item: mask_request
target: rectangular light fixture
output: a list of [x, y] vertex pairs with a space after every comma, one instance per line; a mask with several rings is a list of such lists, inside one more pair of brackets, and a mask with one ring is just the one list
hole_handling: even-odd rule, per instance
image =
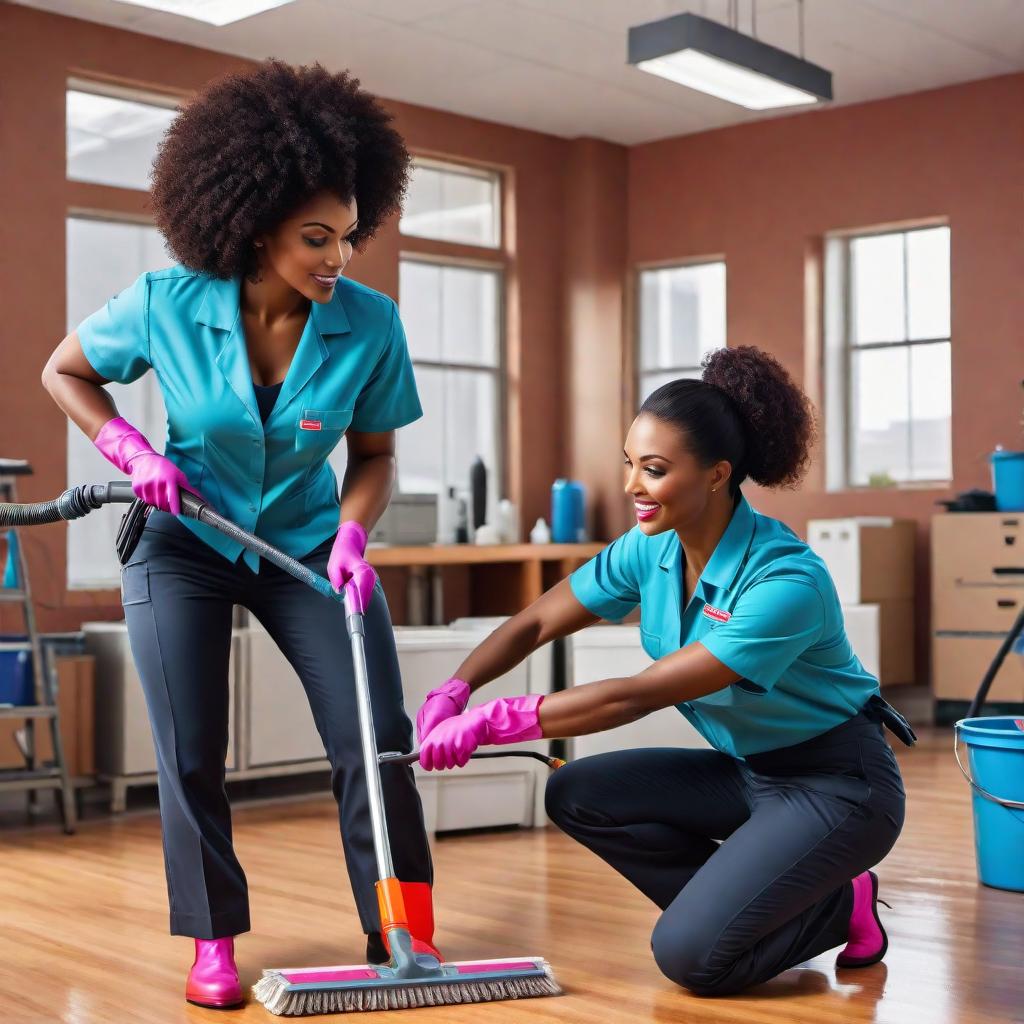
[[116, 0], [119, 2], [202, 21], [218, 27], [244, 19], [291, 2], [293, 0]]
[[832, 99], [832, 74], [825, 69], [717, 22], [690, 13], [686, 13], [629, 28], [628, 37], [628, 62], [647, 72], [754, 110], [810, 104]]

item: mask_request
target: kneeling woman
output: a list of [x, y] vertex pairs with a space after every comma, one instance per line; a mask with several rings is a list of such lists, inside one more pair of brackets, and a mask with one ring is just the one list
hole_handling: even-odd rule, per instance
[[[747, 477], [767, 487], [795, 483], [808, 460], [814, 421], [807, 399], [773, 358], [751, 347], [719, 351], [707, 359], [702, 380], [677, 380], [658, 389], [646, 400], [625, 441], [626, 492], [634, 498], [638, 525], [487, 638], [448, 681], [430, 694], [417, 716], [424, 769], [461, 766], [478, 745], [595, 733], [675, 704], [713, 749], [655, 748], [618, 751], [581, 759], [555, 772], [547, 787], [547, 812], [561, 828], [605, 860], [663, 909], [651, 939], [654, 957], [666, 976], [700, 994], [734, 993], [845, 942], [839, 966], [866, 966], [883, 958], [888, 941], [877, 915], [877, 878], [869, 869], [890, 851], [903, 825], [905, 796], [898, 767], [880, 726], [884, 721], [909, 744], [914, 733], [888, 704], [851, 649], [834, 585], [823, 562], [785, 525], [753, 510], [739, 489]], [[541, 645], [603, 619], [618, 620], [640, 605], [643, 646], [656, 662], [634, 677], [609, 679], [558, 693], [498, 699], [464, 712], [469, 692], [504, 673]]]

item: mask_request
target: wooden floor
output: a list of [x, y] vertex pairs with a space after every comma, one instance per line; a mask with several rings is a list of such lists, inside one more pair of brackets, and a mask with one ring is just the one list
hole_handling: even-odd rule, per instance
[[[608, 1024], [749, 1022], [753, 1024], [838, 1024], [863, 1021], [933, 1024], [1024, 1021], [1024, 895], [981, 888], [976, 882], [967, 787], [956, 770], [946, 732], [928, 735], [913, 752], [901, 755], [909, 796], [907, 827], [880, 872], [891, 944], [886, 965], [835, 975], [832, 952], [740, 997], [712, 1001], [691, 996], [662, 977], [650, 957], [648, 939], [657, 911], [600, 861], [552, 829], [442, 839], [435, 846], [440, 947], [452, 960], [528, 954], [546, 956], [565, 990], [563, 997], [402, 1012], [422, 1024], [600, 1022]], [[192, 954], [192, 940], [168, 935], [158, 817], [146, 816], [88, 822], [70, 839], [52, 827], [0, 831], [0, 1023], [171, 1024], [180, 1021], [264, 1021], [272, 1019], [256, 1002], [229, 1013], [194, 1008], [183, 1001], [183, 985]], [[319, 799], [236, 809], [235, 842], [249, 879], [254, 930], [238, 939], [238, 961], [246, 987], [255, 982], [262, 967], [358, 962], [364, 951], [342, 862], [333, 803]], [[380, 1013], [348, 1017], [380, 1021]]]

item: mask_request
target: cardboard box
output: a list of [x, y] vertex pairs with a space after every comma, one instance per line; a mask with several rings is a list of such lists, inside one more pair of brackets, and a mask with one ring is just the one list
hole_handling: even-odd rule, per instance
[[[1003, 640], [1000, 635], [964, 635], [952, 636], [939, 634], [933, 638], [933, 688], [936, 699], [966, 701], [973, 699], [983, 677]], [[1024, 657], [1012, 650], [1007, 656], [989, 691], [988, 701], [1024, 703]]]
[[950, 513], [934, 516], [931, 523], [931, 543], [933, 588], [954, 583], [997, 585], [1018, 585], [1024, 588], [1024, 514], [991, 512], [987, 513]]
[[866, 670], [877, 677], [882, 686], [913, 684], [915, 680], [914, 633], [914, 602], [910, 598], [868, 604], [842, 605], [847, 634], [855, 653]]
[[[91, 776], [95, 774], [95, 737], [94, 718], [95, 696], [95, 665], [93, 657], [88, 655], [56, 657], [58, 688], [57, 695], [63, 747], [70, 776]], [[25, 762], [15, 737], [17, 731], [24, 728], [24, 721], [6, 720], [0, 723], [0, 767], [24, 767]], [[49, 720], [36, 720], [35, 737], [38, 759], [44, 762], [54, 759]]]
[[808, 544], [825, 562], [833, 579], [841, 602], [850, 605], [870, 604], [884, 601], [910, 599], [914, 597], [914, 561], [916, 521], [878, 517], [859, 517], [842, 519], [817, 519], [808, 522]]

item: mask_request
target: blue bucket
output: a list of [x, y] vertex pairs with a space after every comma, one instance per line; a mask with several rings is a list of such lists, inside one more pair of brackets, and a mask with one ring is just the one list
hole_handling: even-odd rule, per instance
[[[1024, 719], [1011, 716], [996, 716], [966, 719], [956, 722], [956, 757], [961, 770], [971, 785], [978, 875], [981, 883], [995, 888], [1024, 892]], [[968, 746], [968, 769], [960, 759], [959, 739]]]
[[997, 510], [1002, 511], [1024, 511], [1024, 451], [1010, 451], [999, 449], [990, 454], [994, 492]]

